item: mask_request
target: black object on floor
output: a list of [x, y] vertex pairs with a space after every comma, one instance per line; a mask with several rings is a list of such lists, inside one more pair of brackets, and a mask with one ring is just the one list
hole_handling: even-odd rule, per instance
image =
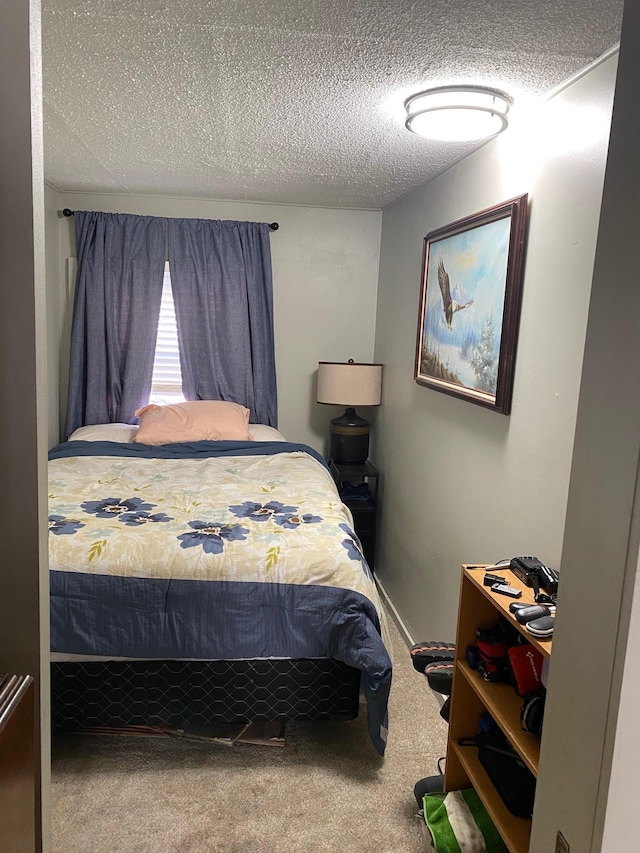
[[453, 660], [436, 662], [428, 664], [425, 668], [424, 673], [427, 679], [429, 686], [435, 691], [443, 695], [449, 696], [451, 693], [454, 669], [455, 665]]
[[419, 808], [422, 809], [423, 805], [423, 798], [426, 794], [433, 793], [440, 793], [444, 792], [444, 775], [438, 775], [430, 776], [419, 780], [414, 787], [414, 795]]
[[426, 665], [439, 661], [453, 661], [455, 654], [455, 645], [441, 641], [427, 641], [413, 645], [411, 649], [411, 657], [414, 668], [420, 673], [424, 673]]
[[[441, 717], [448, 723], [449, 719], [450, 696], [455, 662], [455, 644], [439, 641], [426, 641], [414, 645], [411, 649], [411, 657], [414, 668], [425, 675], [430, 687], [437, 692], [448, 696], [440, 710]], [[426, 794], [444, 792], [444, 774], [441, 772], [437, 775], [425, 777], [417, 782], [414, 787], [414, 794], [419, 810], [423, 809], [423, 799]], [[438, 760], [438, 770], [441, 771], [444, 757]]]
[[441, 717], [447, 724], [449, 723], [450, 709], [450, 696], [447, 697], [441, 708], [439, 713]]

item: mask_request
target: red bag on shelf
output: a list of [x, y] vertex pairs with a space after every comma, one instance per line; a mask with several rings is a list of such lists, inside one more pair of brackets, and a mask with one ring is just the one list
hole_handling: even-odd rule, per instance
[[541, 678], [543, 655], [532, 645], [528, 643], [523, 645], [511, 646], [507, 651], [515, 689], [518, 695], [523, 697], [528, 693], [538, 690], [542, 686]]

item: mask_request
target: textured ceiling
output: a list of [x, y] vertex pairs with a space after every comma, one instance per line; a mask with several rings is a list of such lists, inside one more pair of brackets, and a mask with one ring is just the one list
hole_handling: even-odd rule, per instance
[[470, 150], [469, 145], [430, 142], [407, 132], [398, 113], [404, 96], [430, 84], [477, 82], [507, 90], [517, 102], [543, 95], [589, 64], [619, 40], [622, 0], [281, 0], [43, 0], [45, 175], [58, 190], [172, 195], [379, 209], [438, 174]]

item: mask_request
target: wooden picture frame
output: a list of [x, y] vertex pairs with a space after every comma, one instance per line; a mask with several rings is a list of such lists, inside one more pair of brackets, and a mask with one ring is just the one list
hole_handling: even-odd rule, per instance
[[415, 380], [419, 384], [494, 410], [505, 415], [510, 414], [522, 291], [526, 230], [528, 214], [528, 195], [524, 194], [431, 232], [424, 238], [421, 288], [415, 360]]

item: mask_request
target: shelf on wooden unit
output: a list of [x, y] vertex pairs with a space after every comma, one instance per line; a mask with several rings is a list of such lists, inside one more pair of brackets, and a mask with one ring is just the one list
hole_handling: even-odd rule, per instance
[[[491, 628], [502, 615], [547, 659], [551, 653], [552, 641], [533, 638], [508, 610], [513, 599], [492, 592], [482, 584], [486, 566], [463, 566], [460, 593], [456, 642], [456, 662], [450, 709], [445, 785], [447, 791], [473, 786], [486, 808], [511, 853], [528, 853], [532, 823], [530, 818], [518, 818], [511, 814], [479, 761], [477, 747], [460, 747], [458, 740], [464, 737], [474, 737], [477, 733], [480, 718], [485, 711], [491, 716], [532, 773], [537, 776], [540, 753], [540, 738], [521, 729], [520, 716], [523, 700], [509, 683], [488, 682], [465, 661], [465, 649], [476, 642], [477, 628]], [[509, 585], [521, 590], [522, 594], [518, 602], [534, 604], [533, 592], [506, 568], [498, 569], [491, 568], [491, 572], [500, 575]]]
[[484, 680], [479, 673], [469, 667], [465, 662], [458, 660], [457, 665], [463, 675], [467, 679], [489, 713], [502, 730], [509, 741], [532, 772], [537, 775], [540, 751], [540, 739], [536, 735], [523, 731], [520, 722], [520, 714], [523, 698], [517, 695], [511, 684], [505, 683], [489, 683]]
[[[509, 610], [509, 606], [515, 599], [492, 592], [490, 588], [483, 585], [484, 570], [480, 569], [465, 570], [465, 576], [482, 595], [492, 604], [499, 614], [505, 616], [526, 639], [546, 657], [550, 656], [552, 648], [552, 639], [544, 640], [534, 637], [526, 631], [523, 625], [517, 622]], [[521, 581], [507, 568], [498, 570], [491, 568], [491, 573], [503, 577], [506, 583], [510, 586], [521, 590], [522, 596], [516, 601], [523, 604], [535, 604], [533, 590]]]
[[454, 743], [453, 748], [458, 759], [466, 771], [472, 786], [480, 796], [493, 822], [511, 853], [528, 853], [531, 828], [531, 819], [516, 817], [509, 812], [478, 759], [476, 749], [472, 747], [461, 747]]

